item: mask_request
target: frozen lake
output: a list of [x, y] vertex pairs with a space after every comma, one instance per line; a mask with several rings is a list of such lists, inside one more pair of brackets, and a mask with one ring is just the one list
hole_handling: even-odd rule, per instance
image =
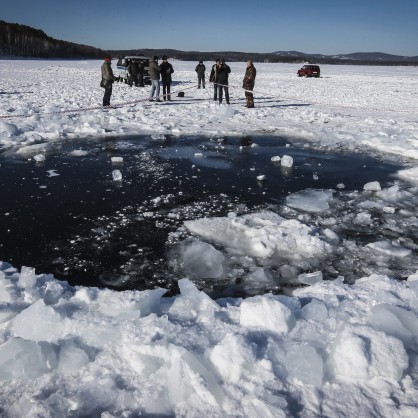
[[[158, 104], [148, 102], [149, 89], [131, 88], [121, 82], [114, 86], [110, 110], [101, 108], [103, 91], [99, 87], [101, 61], [24, 60], [0, 60], [0, 332], [0, 416], [163, 416], [248, 417], [375, 416], [415, 418], [417, 409], [418, 261], [418, 119], [418, 67], [337, 65], [321, 65], [321, 78], [297, 78], [298, 64], [256, 63], [255, 109], [246, 109], [242, 82], [246, 62], [230, 63], [230, 106], [213, 103], [213, 88], [196, 89], [196, 62], [174, 61], [173, 102]], [[284, 155], [294, 157], [292, 169], [282, 169]], [[120, 170], [122, 181], [112, 181], [114, 170]], [[123, 163], [112, 164], [111, 158], [123, 158]], [[271, 156], [283, 159], [272, 164]]]
[[[1, 156], [1, 186], [6, 199], [1, 199], [0, 210], [4, 216], [0, 228], [2, 239], [0, 258], [16, 265], [30, 265], [40, 272], [47, 272], [75, 284], [123, 289], [145, 289], [160, 286], [176, 290], [176, 280], [184, 274], [193, 276], [193, 272], [185, 271], [181, 262], [171, 260], [178, 257], [176, 247], [179, 236], [184, 239], [184, 233], [169, 235], [181, 228], [185, 221], [207, 217], [222, 217], [231, 212], [242, 214], [266, 208], [291, 219], [296, 214], [284, 204], [287, 195], [307, 189], [334, 190], [339, 201], [328, 214], [310, 213], [311, 222], [318, 223], [318, 218], [340, 218], [357, 203], [364, 184], [378, 180], [382, 185], [391, 184], [398, 167], [369, 156], [344, 153], [326, 153], [302, 147], [281, 138], [272, 136], [223, 136], [210, 138], [203, 136], [172, 136], [156, 134], [103, 140], [83, 140], [55, 143], [20, 149], [19, 154], [5, 153]], [[239, 269], [219, 280], [197, 276], [199, 286], [213, 296], [263, 293], [267, 291], [280, 292], [283, 285], [293, 285], [294, 276], [301, 273], [300, 267], [294, 271], [290, 262], [288, 272], [278, 271], [279, 265], [269, 265], [269, 280], [254, 287], [242, 283], [242, 278], [252, 266], [243, 267], [238, 260]], [[359, 258], [355, 263], [346, 255], [336, 253], [321, 261], [321, 269], [329, 279], [343, 274], [348, 280], [358, 270], [370, 268], [374, 261]], [[379, 235], [392, 237], [395, 232], [378, 230], [366, 219], [366, 226], [361, 222], [347, 223], [341, 235], [355, 237], [357, 242], [365, 243]], [[292, 156], [294, 164], [290, 168], [271, 161], [272, 157]], [[406, 266], [391, 262], [392, 276], [402, 277]], [[122, 181], [114, 181], [112, 174], [117, 169], [122, 175]], [[41, 148], [46, 161], [35, 162]], [[115, 158], [122, 158], [123, 162], [115, 162]]]

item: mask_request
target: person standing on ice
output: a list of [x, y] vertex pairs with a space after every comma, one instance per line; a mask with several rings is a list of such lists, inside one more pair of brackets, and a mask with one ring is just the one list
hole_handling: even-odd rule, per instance
[[145, 66], [143, 61], [141, 59], [138, 63], [138, 79], [139, 87], [144, 87], [144, 66]]
[[137, 61], [133, 59], [130, 63], [128, 67], [129, 81], [129, 86], [133, 87], [131, 86], [134, 84], [137, 88], [138, 84], [138, 66]]
[[163, 99], [166, 100], [170, 101], [171, 99], [170, 92], [170, 88], [172, 80], [171, 74], [175, 72], [171, 64], [167, 60], [167, 56], [163, 56], [163, 61], [160, 65], [163, 90]]
[[198, 77], [198, 87], [200, 90], [201, 84], [204, 89], [205, 87], [205, 72], [206, 68], [202, 61], [199, 61], [199, 62], [195, 69], [196, 72]]
[[161, 68], [158, 64], [158, 58], [159, 57], [155, 56], [150, 60], [149, 67], [149, 73], [151, 81], [151, 89], [149, 99], [151, 101], [153, 101], [154, 94], [155, 92], [155, 99], [157, 102], [161, 101], [159, 97], [160, 89], [160, 84], [159, 84]]
[[254, 108], [254, 100], [252, 91], [253, 91], [255, 83], [256, 74], [256, 70], [253, 64], [253, 62], [251, 59], [247, 61], [247, 66], [243, 81], [243, 87], [245, 90], [245, 95], [247, 103], [246, 106], [248, 108]]
[[112, 93], [112, 87], [113, 83], [116, 79], [113, 73], [111, 66], [111, 60], [112, 60], [111, 56], [106, 56], [103, 63], [101, 67], [102, 81], [104, 89], [103, 106], [110, 106], [110, 100]]
[[220, 67], [220, 59], [217, 59], [215, 64], [212, 67], [211, 72], [209, 78], [209, 82], [213, 83], [214, 91], [214, 101], [217, 101], [217, 96], [218, 88], [216, 80], [217, 80], [216, 75], [216, 70], [219, 65]]
[[229, 97], [228, 78], [231, 71], [230, 67], [226, 64], [224, 59], [221, 59], [220, 64], [216, 69], [216, 81], [218, 86], [218, 90], [219, 102], [221, 104], [223, 100], [223, 91], [225, 91], [225, 95], [226, 103], [230, 105]]

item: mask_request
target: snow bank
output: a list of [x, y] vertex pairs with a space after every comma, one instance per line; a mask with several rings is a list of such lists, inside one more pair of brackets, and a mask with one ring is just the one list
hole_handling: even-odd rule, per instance
[[264, 295], [245, 299], [221, 299], [215, 302], [186, 279], [179, 281], [180, 295], [164, 299], [164, 289], [119, 292], [80, 287], [74, 288], [47, 275], [38, 275], [28, 267], [20, 272], [5, 263], [0, 263], [0, 403], [2, 413], [8, 416], [87, 416], [98, 417], [151, 415], [182, 416], [254, 416], [271, 417], [335, 415], [348, 417], [377, 414], [381, 416], [413, 417], [417, 406], [418, 389], [415, 384], [417, 366], [418, 328], [418, 283], [412, 275], [410, 281], [401, 282], [377, 275], [365, 277], [350, 287], [340, 280], [321, 282], [295, 291], [293, 296]]

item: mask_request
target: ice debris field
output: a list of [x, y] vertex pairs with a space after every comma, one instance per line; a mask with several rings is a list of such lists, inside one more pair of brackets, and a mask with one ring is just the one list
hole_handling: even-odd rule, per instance
[[[300, 286], [285, 294], [260, 294], [245, 298], [210, 298], [187, 273], [178, 274], [179, 295], [165, 297], [166, 288], [121, 292], [84, 286], [72, 286], [45, 272], [36, 272], [29, 266], [13, 266], [5, 259], [0, 264], [0, 414], [9, 417], [134, 417], [138, 416], [293, 417], [415, 417], [418, 406], [418, 280], [416, 264], [417, 250], [417, 145], [418, 73], [416, 67], [321, 66], [321, 79], [297, 79], [297, 65], [257, 64], [255, 109], [243, 109], [244, 99], [239, 87], [246, 64], [231, 63], [231, 106], [213, 104], [210, 90], [187, 90], [183, 100], [161, 105], [140, 102], [110, 109], [76, 110], [99, 105], [102, 93], [98, 86], [100, 62], [22, 61], [0, 61], [0, 143], [3, 150], [13, 153], [24, 147], [90, 136], [126, 135], [136, 133], [225, 135], [264, 132], [296, 138], [311, 147], [379, 155], [403, 165], [392, 184], [381, 186], [377, 178], [365, 183], [362, 190], [345, 193], [346, 209], [327, 213], [337, 192], [312, 188], [290, 194], [281, 208], [265, 207], [258, 211], [184, 220], [178, 239], [186, 229], [192, 236], [193, 244], [179, 251], [188, 261], [207, 253], [215, 278], [223, 256], [233, 257], [241, 263], [237, 268], [250, 270], [249, 282], [270, 280], [271, 260], [286, 260], [276, 267], [281, 277], [296, 277]], [[343, 264], [352, 266], [348, 282], [343, 275], [327, 281], [316, 264], [332, 247], [350, 255]], [[195, 84], [194, 63], [174, 62], [174, 90]], [[112, 104], [146, 98], [147, 91], [116, 84]], [[369, 242], [358, 245], [355, 233], [373, 226]], [[350, 239], [340, 234], [340, 223], [357, 225]], [[297, 270], [308, 263], [310, 272], [298, 275]], [[189, 275], [197, 270], [201, 263], [191, 264]]]

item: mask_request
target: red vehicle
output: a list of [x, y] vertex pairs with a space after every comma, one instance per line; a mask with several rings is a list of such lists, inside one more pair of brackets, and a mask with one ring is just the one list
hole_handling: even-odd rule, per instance
[[320, 77], [320, 67], [316, 65], [305, 65], [297, 71], [297, 75], [300, 77], [304, 76], [309, 77], [316, 77], [316, 78]]

